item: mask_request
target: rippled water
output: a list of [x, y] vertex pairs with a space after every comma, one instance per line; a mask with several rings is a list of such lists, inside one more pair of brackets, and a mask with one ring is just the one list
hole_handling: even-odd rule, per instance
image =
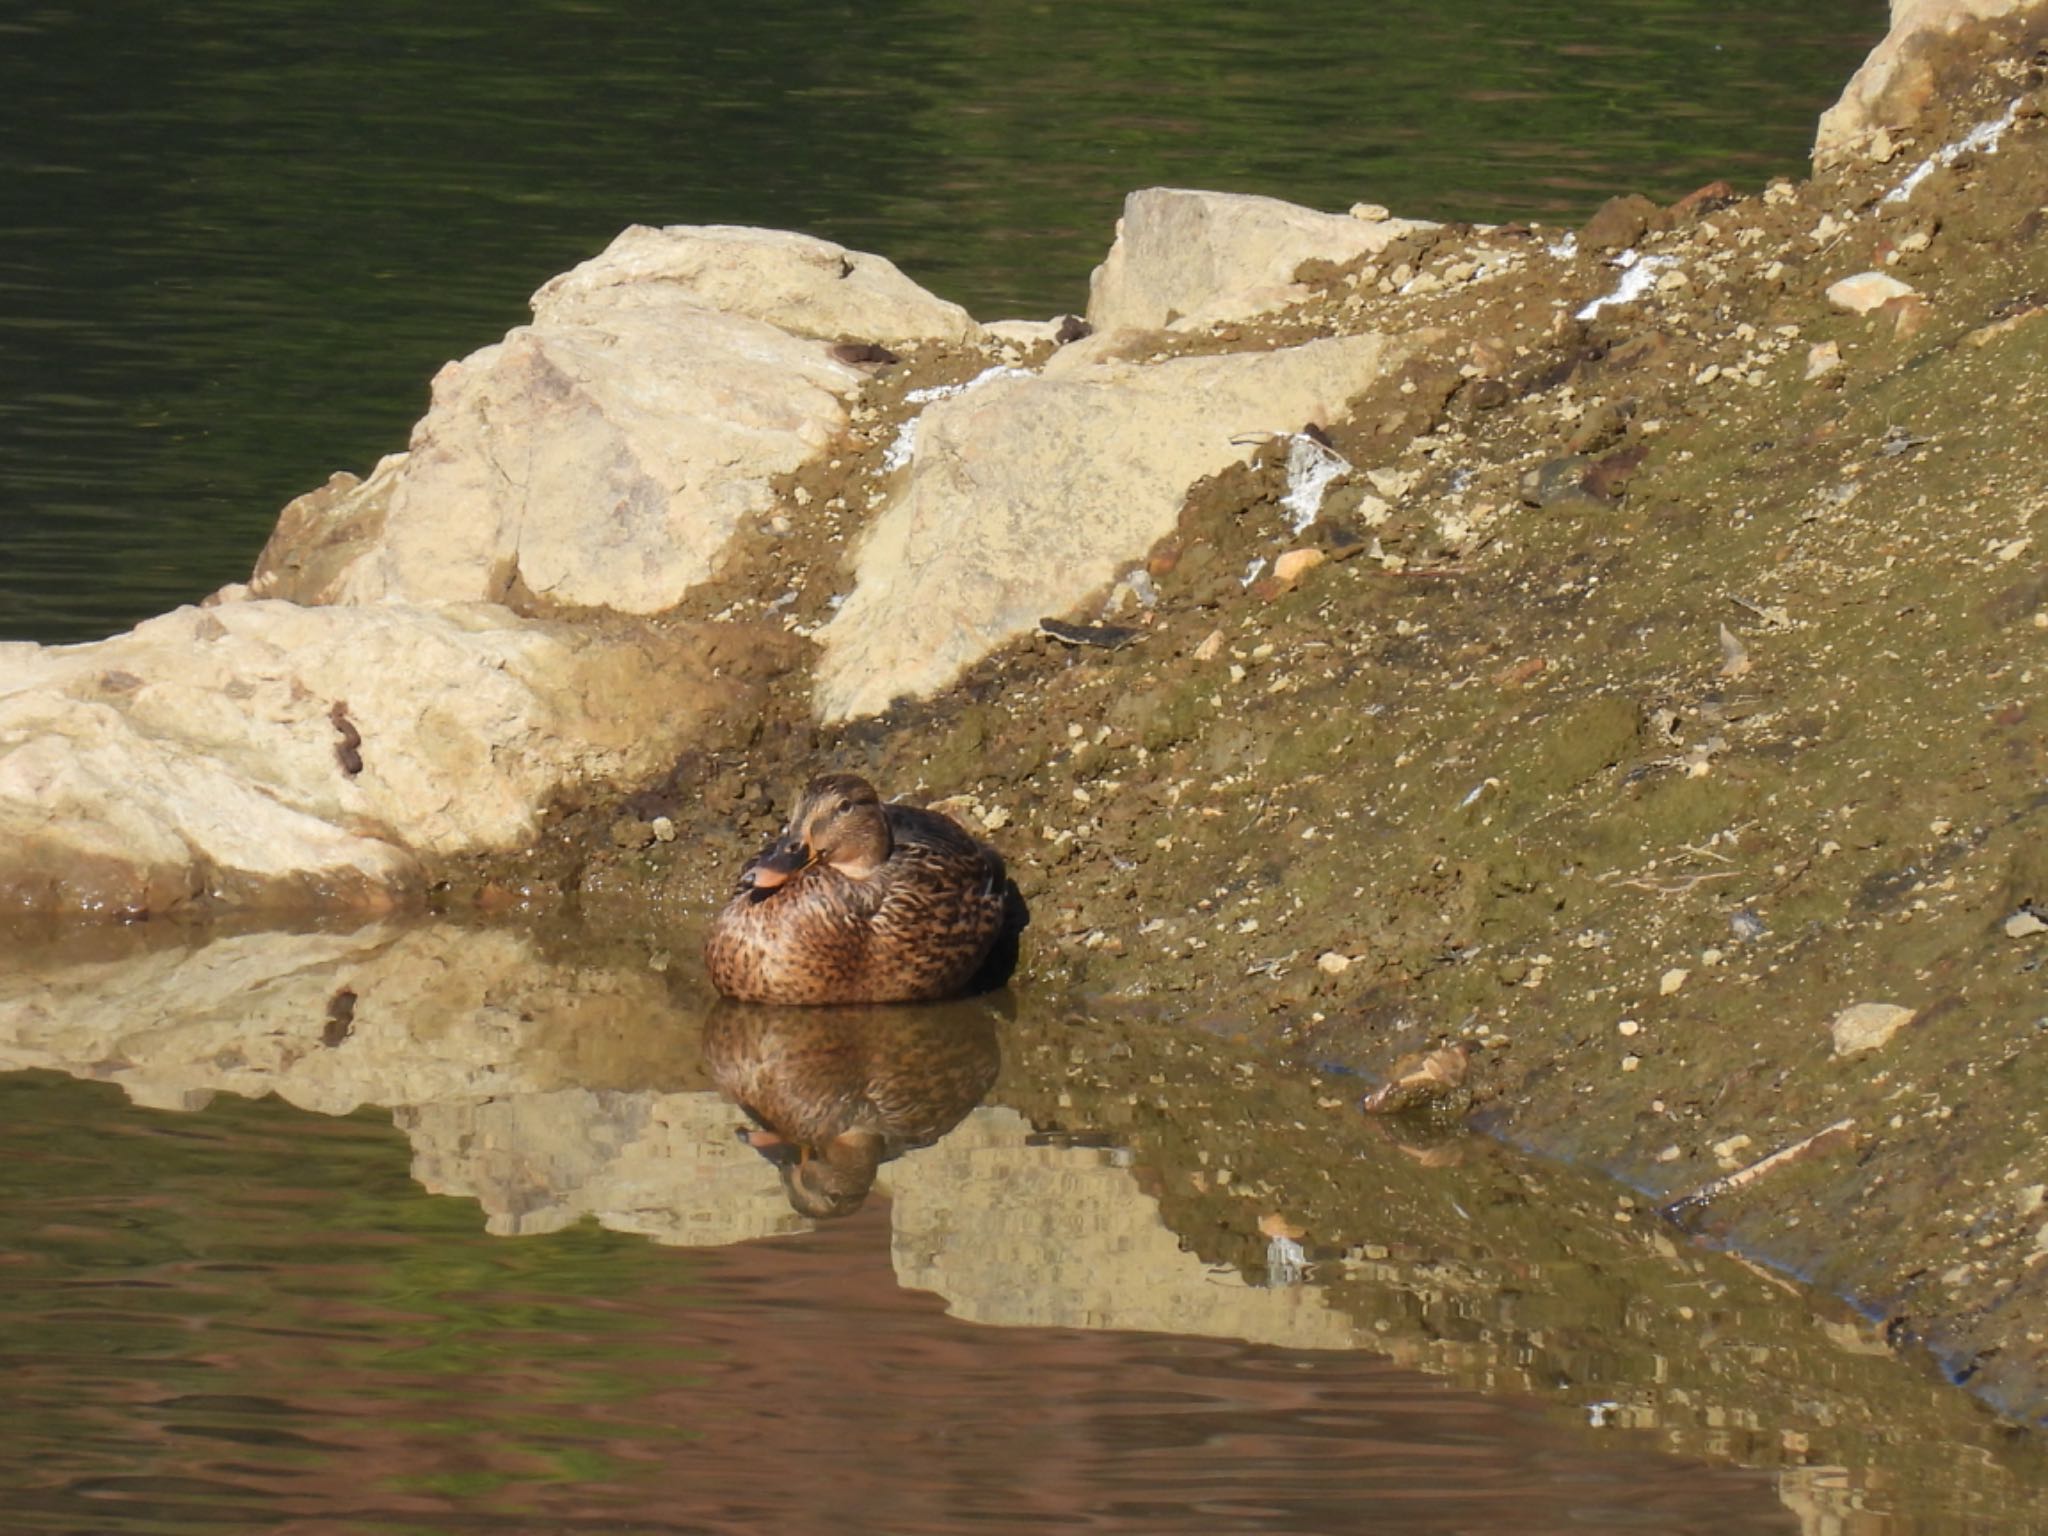
[[223, 1104], [193, 1118], [124, 1110], [113, 1091], [19, 1078], [4, 1083], [6, 1184], [0, 1338], [10, 1381], [4, 1473], [11, 1520], [95, 1530], [620, 1529], [648, 1531], [1027, 1530], [1044, 1521], [1098, 1531], [1796, 1530], [1763, 1477], [1646, 1456], [1640, 1435], [1594, 1446], [1521, 1403], [1458, 1393], [1369, 1356], [1110, 1330], [980, 1327], [946, 1318], [942, 1300], [898, 1285], [886, 1206], [803, 1237], [691, 1252], [585, 1229], [516, 1241], [482, 1236], [470, 1204], [432, 1199], [409, 1185], [403, 1140], [368, 1116], [324, 1121], [269, 1105]]
[[[1012, 1532], [1057, 1525], [1104, 1532], [2028, 1532], [2048, 1518], [2042, 1456], [1850, 1316], [1660, 1228], [1622, 1192], [1466, 1139], [1393, 1139], [1308, 1081], [1152, 1023], [1073, 1016], [1002, 998], [944, 1009], [781, 1012], [712, 1005], [666, 938], [429, 925], [304, 934], [80, 934], [3, 956], [0, 991], [0, 1530]], [[868, 1136], [873, 1190], [840, 1220], [799, 1217], [790, 1185]]]
[[1335, 209], [1366, 198], [1416, 216], [1574, 220], [1618, 190], [1673, 196], [1717, 175], [1750, 185], [1802, 169], [1814, 121], [1884, 24], [1877, 0], [1734, 8], [1687, 0], [1254, 5], [1152, 0], [1093, 7], [930, 0], [899, 6], [730, 6], [655, 0], [564, 0], [511, 7], [453, 0], [426, 7], [374, 0], [340, 14], [305, 0], [219, 0], [203, 7], [14, 6], [0, 21], [0, 639], [93, 639], [245, 575], [285, 500], [402, 446], [434, 370], [525, 319], [525, 298], [547, 277], [600, 250], [626, 223], [737, 222], [803, 229], [891, 256], [916, 278], [987, 318], [1078, 309], [1127, 190], [1166, 183], [1259, 192]]

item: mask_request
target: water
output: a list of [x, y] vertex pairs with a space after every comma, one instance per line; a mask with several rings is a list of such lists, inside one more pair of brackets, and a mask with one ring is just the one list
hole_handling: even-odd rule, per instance
[[19, 1079], [5, 1085], [10, 1162], [48, 1145], [73, 1188], [12, 1187], [0, 1225], [22, 1263], [0, 1291], [0, 1329], [11, 1374], [4, 1526], [132, 1531], [240, 1528], [309, 1530], [1012, 1531], [1056, 1521], [1112, 1532], [1649, 1528], [1677, 1532], [1797, 1530], [1763, 1477], [1644, 1457], [1639, 1435], [1595, 1447], [1521, 1403], [1460, 1394], [1370, 1356], [1114, 1330], [976, 1326], [947, 1319], [940, 1298], [901, 1287], [890, 1264], [890, 1211], [881, 1205], [805, 1239], [687, 1252], [585, 1229], [509, 1243], [480, 1235], [472, 1208], [409, 1188], [401, 1139], [366, 1117], [315, 1122], [273, 1106], [225, 1105], [191, 1121], [121, 1111], [111, 1091]]
[[0, 639], [93, 639], [244, 576], [285, 500], [402, 446], [434, 370], [522, 321], [529, 292], [635, 223], [746, 222], [806, 230], [879, 252], [984, 318], [1079, 309], [1125, 192], [1158, 183], [1257, 191], [1337, 210], [1365, 198], [1420, 217], [1577, 219], [1617, 190], [1674, 196], [1718, 175], [1749, 185], [1803, 168], [1813, 124], [1884, 24], [1875, 0], [1731, 8], [1700, 0], [1350, 4], [1134, 3], [1094, 7], [928, 0], [906, 5], [732, 6], [659, 0], [566, 0], [522, 6], [222, 0], [203, 7], [12, 7], [0, 28]]
[[[1317, 1102], [1326, 1089], [1165, 1025], [1065, 1014], [1024, 999], [845, 1014], [732, 1009], [704, 997], [684, 934], [393, 924], [306, 934], [71, 933], [0, 968], [0, 1531], [967, 1531], [1232, 1532], [2026, 1532], [2048, 1517], [2040, 1446], [2008, 1438], [1965, 1396], [1888, 1352], [1863, 1323], [1663, 1229], [1615, 1189], [1465, 1138], [1411, 1140]], [[894, 1108], [864, 1122], [895, 1151], [845, 1218], [803, 1219], [765, 1142], [855, 1076]], [[1306, 1276], [1273, 1243], [1294, 1230]]]

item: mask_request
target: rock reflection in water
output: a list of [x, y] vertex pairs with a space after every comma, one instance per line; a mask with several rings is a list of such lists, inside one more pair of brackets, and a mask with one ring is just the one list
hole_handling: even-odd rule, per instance
[[[945, 1426], [909, 1434], [906, 1457], [953, 1432], [963, 1391], [1007, 1408], [1026, 1381], [1037, 1418], [1087, 1389], [1043, 1390], [1051, 1343], [1087, 1383], [1131, 1386], [1119, 1336], [1178, 1359], [1221, 1339], [1219, 1393], [1242, 1408], [1252, 1349], [1321, 1352], [1350, 1374], [1368, 1352], [1466, 1389], [1525, 1395], [1582, 1438], [1646, 1430], [1665, 1453], [1766, 1466], [1812, 1533], [1927, 1530], [2048, 1531], [2048, 1476], [2038, 1451], [2000, 1431], [1953, 1389], [1902, 1368], [1871, 1329], [1648, 1222], [1625, 1190], [1468, 1139], [1426, 1139], [1349, 1110], [1344, 1091], [1170, 1019], [1068, 1010], [1028, 994], [1010, 1019], [979, 1002], [841, 1014], [714, 1009], [687, 936], [394, 922], [343, 934], [99, 932], [0, 956], [0, 1146], [37, 1147], [0, 1192], [0, 1356], [69, 1313], [96, 1263], [72, 1242], [82, 1214], [117, 1224], [142, 1211], [164, 1246], [158, 1275], [102, 1296], [261, 1319], [253, 1338], [294, 1340], [276, 1370], [296, 1381], [335, 1374], [304, 1345], [325, 1315], [289, 1315], [297, 1265], [358, 1217], [362, 1277], [397, 1287], [363, 1328], [488, 1333], [508, 1316], [479, 1277], [522, 1274], [503, 1307], [574, 1305], [573, 1325], [521, 1328], [511, 1354], [557, 1348], [576, 1392], [595, 1320], [620, 1316], [630, 1268], [653, 1326], [674, 1327], [697, 1275], [725, 1274], [743, 1299], [770, 1273], [832, 1278], [792, 1288], [827, 1331], [793, 1352], [789, 1392], [871, 1398], [877, 1386], [876, 1316], [913, 1313], [898, 1404], [925, 1404], [945, 1379]], [[348, 1210], [362, 1180], [337, 1178], [338, 1208], [311, 1200], [304, 1169], [388, 1114], [414, 1187], [477, 1202], [488, 1234], [546, 1241], [475, 1245], [476, 1213], [388, 1188], [375, 1213]], [[737, 1098], [779, 1139], [858, 1152], [841, 1196], [873, 1187], [860, 1214], [815, 1229], [741, 1130]], [[667, 1397], [712, 1348], [752, 1385], [792, 1320], [779, 1304], [708, 1341], [699, 1331], [624, 1401], [678, 1407], [674, 1433], [696, 1435], [703, 1423]], [[25, 1068], [86, 1078], [185, 1120], [126, 1114], [44, 1081], [7, 1095]], [[1268, 1228], [1301, 1231], [1312, 1283], [1269, 1288]], [[168, 1149], [219, 1145], [203, 1188], [175, 1189]], [[1239, 1487], [1309, 1486], [1323, 1460], [1267, 1461]], [[375, 1421], [403, 1387], [380, 1382], [348, 1405], [349, 1423]], [[693, 1253], [613, 1246], [587, 1271], [598, 1227]], [[516, 1438], [500, 1445], [511, 1487], [545, 1451]], [[1404, 1401], [1385, 1450], [1411, 1456], [1414, 1404]], [[56, 1289], [6, 1315], [21, 1280], [36, 1273]], [[91, 1388], [52, 1365], [44, 1403]], [[827, 1412], [796, 1437], [807, 1456], [839, 1420]], [[1016, 1426], [991, 1430], [992, 1464], [1009, 1466]], [[430, 1475], [470, 1475], [468, 1437]], [[1460, 1444], [1489, 1410], [1454, 1402]], [[1324, 1433], [1324, 1404], [1303, 1404], [1304, 1443]], [[211, 1290], [260, 1261], [246, 1297]], [[1185, 1488], [1185, 1467], [1168, 1459], [1153, 1487]], [[1081, 1432], [1147, 1436], [1115, 1415]], [[1128, 1469], [1099, 1464], [1086, 1481], [1099, 1493]], [[175, 1390], [221, 1392], [209, 1366]], [[1506, 1478], [1520, 1514], [1536, 1472]], [[477, 1396], [466, 1367], [450, 1378], [463, 1403]], [[266, 1097], [332, 1117], [294, 1121]], [[137, 1459], [126, 1443], [92, 1475]], [[1257, 1406], [1261, 1434], [1284, 1405]], [[644, 1339], [618, 1356], [637, 1371]]]
[[703, 1055], [714, 1085], [755, 1123], [746, 1140], [777, 1166], [790, 1206], [803, 1217], [826, 1218], [849, 1216], [865, 1203], [881, 1164], [913, 1148], [928, 1146], [956, 1126], [992, 1087], [1001, 1068], [993, 1007], [986, 1001], [911, 1006], [803, 1008], [725, 1002], [704, 1022]]

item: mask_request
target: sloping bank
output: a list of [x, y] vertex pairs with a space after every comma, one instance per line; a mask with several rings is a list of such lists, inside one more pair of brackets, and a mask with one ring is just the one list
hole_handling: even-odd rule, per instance
[[759, 230], [636, 231], [536, 295], [534, 324], [443, 372], [408, 451], [289, 507], [250, 585], [96, 647], [9, 647], [0, 666], [0, 889], [22, 912], [154, 914], [446, 899], [669, 903], [687, 922], [821, 760], [954, 806], [1005, 846], [1034, 909], [1026, 985], [1219, 1024], [1305, 1063], [1373, 1070], [1434, 1038], [1482, 1038], [1480, 1112], [1501, 1135], [1613, 1171], [1704, 1230], [1860, 1302], [2006, 1412], [2038, 1424], [2048, 1401], [2048, 1171], [2041, 1166], [2048, 857], [2041, 852], [2048, 591], [2040, 556], [2047, 171], [2037, 9], [1960, 26], [1916, 12], [1830, 119], [1815, 180], [1659, 207], [1619, 198], [1580, 232], [1450, 228], [1169, 190], [1134, 194], [1079, 327], [978, 324], [870, 256]]

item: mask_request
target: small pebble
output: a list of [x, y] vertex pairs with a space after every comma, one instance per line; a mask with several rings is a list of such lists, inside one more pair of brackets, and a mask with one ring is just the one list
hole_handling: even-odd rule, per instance
[[1915, 1010], [1890, 1003], [1860, 1003], [1841, 1010], [1829, 1024], [1836, 1055], [1853, 1055], [1881, 1048], [1915, 1016]]
[[1314, 548], [1290, 549], [1278, 556], [1273, 565], [1273, 575], [1283, 588], [1291, 589], [1297, 584], [1303, 574], [1326, 558], [1321, 550]]
[[1885, 273], [1869, 271], [1836, 281], [1826, 291], [1826, 297], [1835, 307], [1855, 314], [1868, 314], [1894, 299], [1914, 294], [1915, 290], [1909, 285]]
[[1733, 1167], [1739, 1160], [1738, 1154], [1753, 1144], [1753, 1139], [1746, 1134], [1738, 1134], [1713, 1145], [1712, 1151], [1718, 1163], [1726, 1167]]

